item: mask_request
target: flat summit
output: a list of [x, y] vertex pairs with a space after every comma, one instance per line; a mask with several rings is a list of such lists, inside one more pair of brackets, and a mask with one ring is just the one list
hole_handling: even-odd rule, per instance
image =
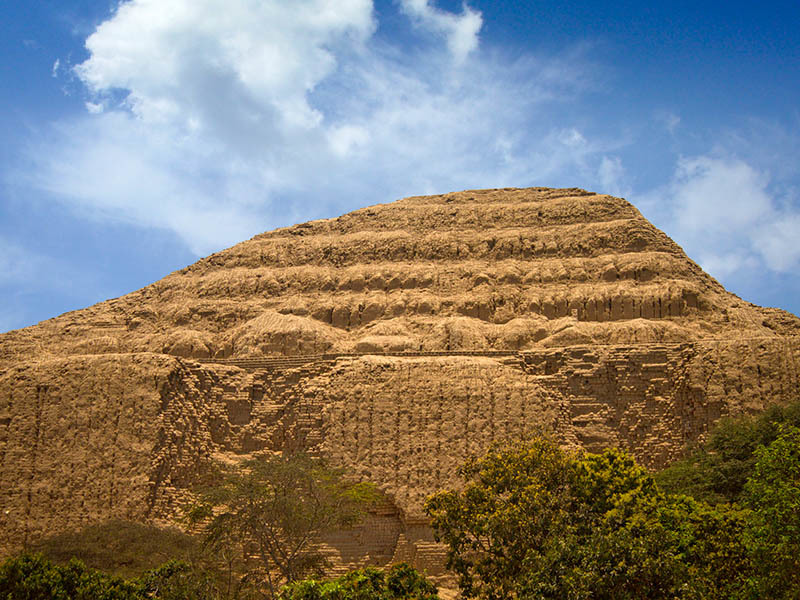
[[206, 258], [136, 292], [0, 336], [0, 505], [0, 547], [5, 553], [53, 532], [113, 518], [171, 523], [180, 515], [199, 473], [214, 459], [236, 460], [261, 452], [301, 448], [326, 456], [360, 478], [378, 483], [388, 499], [366, 528], [328, 540], [332, 558], [340, 565], [406, 560], [434, 572], [441, 567], [442, 549], [433, 543], [420, 508], [425, 496], [455, 482], [455, 466], [497, 441], [524, 436], [541, 427], [552, 428], [565, 444], [588, 447], [622, 446], [653, 467], [677, 458], [685, 444], [700, 439], [717, 418], [792, 399], [800, 389], [800, 319], [781, 310], [757, 307], [729, 293], [625, 200], [575, 189], [528, 188], [471, 191], [411, 198], [266, 233]]

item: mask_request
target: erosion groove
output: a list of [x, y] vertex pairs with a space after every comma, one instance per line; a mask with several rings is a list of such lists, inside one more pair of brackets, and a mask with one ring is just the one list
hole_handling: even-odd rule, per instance
[[727, 292], [625, 200], [573, 189], [534, 188], [472, 191], [406, 199], [263, 234], [207, 258], [131, 294], [0, 336], [0, 551], [7, 553], [51, 533], [113, 518], [177, 524], [194, 488], [214, 460], [238, 460], [261, 453], [300, 449], [326, 457], [359, 478], [377, 483], [387, 496], [359, 529], [337, 532], [321, 540], [338, 573], [352, 565], [407, 560], [435, 575], [443, 572], [443, 551], [433, 540], [422, 510], [423, 498], [440, 488], [457, 485], [456, 466], [495, 443], [551, 429], [565, 445], [595, 449], [611, 445], [627, 448], [648, 466], [661, 466], [678, 457], [686, 444], [700, 440], [720, 416], [759, 410], [769, 403], [795, 400], [799, 391], [800, 320], [786, 312], [754, 306]]

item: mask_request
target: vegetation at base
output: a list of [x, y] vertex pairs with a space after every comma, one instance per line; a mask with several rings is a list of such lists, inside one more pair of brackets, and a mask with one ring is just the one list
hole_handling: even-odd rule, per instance
[[198, 501], [189, 514], [190, 520], [203, 527], [207, 547], [226, 560], [229, 568], [228, 593], [235, 589], [255, 588], [266, 598], [276, 598], [281, 587], [308, 576], [321, 576], [328, 565], [325, 556], [315, 547], [315, 540], [324, 532], [353, 525], [361, 518], [366, 507], [379, 498], [373, 485], [348, 481], [340, 470], [331, 468], [325, 462], [302, 453], [286, 454], [253, 459], [235, 467], [221, 465], [217, 482], [201, 492]]
[[505, 448], [496, 448], [461, 467], [464, 488], [435, 494], [425, 504], [438, 538], [449, 546], [448, 565], [458, 576], [463, 596], [491, 600], [589, 599], [593, 600], [676, 599], [800, 599], [800, 429], [785, 422], [777, 426], [768, 446], [755, 446], [749, 476], [736, 496], [742, 502], [711, 504], [685, 494], [664, 493], [653, 477], [624, 451], [612, 448], [600, 454], [566, 452], [546, 436]]
[[783, 424], [779, 430], [779, 437], [768, 446], [763, 446], [755, 451], [756, 459], [753, 474], [745, 485], [743, 496], [746, 504], [752, 508], [752, 515], [745, 532], [745, 541], [754, 558], [757, 573], [752, 582], [756, 598], [800, 598], [800, 428]]
[[[13, 599], [118, 598], [122, 600], [148, 598], [163, 600], [242, 600], [277, 598], [282, 586], [309, 575], [321, 575], [328, 564], [314, 543], [320, 533], [357, 523], [367, 506], [379, 498], [373, 485], [347, 481], [340, 472], [321, 461], [300, 453], [249, 460], [236, 468], [219, 465], [213, 484], [200, 492], [187, 517], [204, 532], [202, 541], [178, 531], [118, 521], [92, 526], [43, 540], [30, 549], [39, 554], [28, 554], [5, 561], [0, 579], [0, 600], [7, 588]], [[400, 585], [404, 571], [391, 576], [392, 585]], [[384, 575], [374, 569], [368, 573], [372, 581]]]
[[210, 600], [218, 598], [211, 580], [185, 563], [170, 561], [157, 569], [146, 572], [141, 578], [129, 580], [87, 567], [80, 560], [74, 559], [64, 565], [54, 564], [40, 554], [25, 554], [8, 560], [0, 565], [0, 599], [5, 600]]
[[[207, 573], [182, 562], [171, 560], [158, 568], [146, 572], [139, 578], [125, 579], [86, 566], [76, 558], [63, 565], [53, 563], [40, 554], [24, 554], [7, 560], [0, 565], [0, 600], [232, 600], [242, 596], [228, 594], [217, 586]], [[331, 581], [304, 580], [283, 587], [279, 600], [438, 600], [437, 589], [417, 571], [404, 563], [384, 571], [373, 568], [358, 569]]]
[[[747, 561], [741, 552], [723, 547], [726, 537], [739, 538], [740, 519], [684, 497], [665, 497], [647, 471], [623, 451], [612, 449], [599, 454], [567, 453], [550, 439], [538, 438], [529, 443], [491, 450], [485, 457], [467, 463], [460, 472], [466, 481], [465, 489], [437, 494], [425, 506], [439, 538], [449, 546], [449, 566], [458, 574], [463, 596], [499, 600], [519, 598], [666, 599], [681, 597], [708, 598], [717, 571], [737, 572]], [[714, 538], [708, 538], [709, 523], [721, 525], [713, 528]]]
[[740, 502], [747, 479], [753, 474], [756, 462], [756, 452], [758, 448], [768, 446], [777, 439], [781, 427], [786, 425], [800, 427], [800, 400], [786, 406], [774, 405], [756, 416], [742, 416], [721, 420], [710, 433], [704, 445], [690, 452], [688, 456], [656, 474], [656, 481], [663, 490], [669, 493], [682, 493], [713, 504], [724, 502]]
[[294, 583], [285, 587], [280, 595], [280, 600], [438, 600], [437, 588], [425, 579], [418, 571], [405, 564], [397, 564], [385, 571], [373, 568], [358, 569], [331, 581], [319, 581], [311, 579]]

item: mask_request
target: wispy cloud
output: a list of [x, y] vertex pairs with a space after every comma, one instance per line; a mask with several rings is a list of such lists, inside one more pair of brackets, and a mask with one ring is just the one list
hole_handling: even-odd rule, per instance
[[[22, 241], [0, 234], [0, 297], [4, 299], [0, 304], [0, 333], [53, 316], [52, 305], [48, 300], [56, 297], [61, 300], [62, 311], [69, 307], [75, 308], [93, 299], [103, 299], [109, 296], [108, 290], [96, 273], [81, 268], [63, 257], [50, 255], [33, 248], [29, 240]], [[42, 313], [42, 306], [48, 306], [47, 312]]]
[[230, 2], [221, 0], [175, 0], [169, 3], [133, 0], [124, 4], [85, 41], [91, 57], [75, 69], [90, 95], [85, 116], [57, 124], [51, 139], [34, 144], [30, 153], [34, 167], [28, 182], [92, 218], [112, 219], [175, 231], [196, 254], [203, 254], [280, 224], [415, 193], [500, 185], [548, 184], [577, 170], [596, 180], [622, 177], [622, 166], [611, 154], [616, 144], [587, 138], [579, 128], [559, 118], [561, 106], [594, 84], [589, 60], [578, 47], [547, 57], [528, 55], [512, 60], [480, 47], [481, 14], [465, 5], [459, 14], [446, 12], [429, 1], [403, 1], [402, 9], [435, 43], [401, 47], [376, 36], [377, 18], [371, 0]]
[[765, 268], [777, 272], [791, 272], [800, 267], [800, 247], [797, 243], [797, 236], [800, 231], [800, 209], [789, 199], [778, 196], [767, 172], [759, 170], [736, 156], [716, 154], [684, 157], [678, 161], [672, 180], [669, 185], [651, 194], [645, 203], [653, 213], [659, 216], [665, 227], [707, 271], [721, 279]]
[[679, 115], [669, 111], [658, 111], [655, 115], [656, 122], [667, 131], [670, 135], [674, 135], [681, 123], [681, 119]]
[[469, 54], [477, 49], [479, 44], [479, 33], [483, 24], [482, 15], [465, 4], [461, 14], [457, 15], [440, 10], [428, 0], [401, 0], [401, 5], [405, 12], [412, 17], [415, 23], [422, 27], [444, 36], [448, 47], [455, 61], [459, 63], [463, 62]]
[[627, 182], [627, 175], [621, 159], [618, 155], [602, 156], [598, 171], [598, 176], [601, 186], [602, 192], [622, 197], [630, 196], [631, 189]]

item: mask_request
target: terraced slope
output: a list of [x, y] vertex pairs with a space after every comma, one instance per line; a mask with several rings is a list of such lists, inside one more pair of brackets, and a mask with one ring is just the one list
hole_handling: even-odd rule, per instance
[[266, 233], [202, 260], [137, 292], [47, 321], [34, 327], [4, 335], [0, 344], [0, 367], [32, 357], [128, 352], [154, 352], [190, 358], [218, 358], [375, 351], [516, 350], [581, 343], [678, 342], [741, 335], [769, 336], [797, 330], [797, 320], [752, 306], [727, 293], [625, 200], [581, 190], [530, 189], [486, 190], [413, 198], [359, 210], [335, 219], [307, 223]]
[[0, 551], [8, 551], [51, 532], [113, 517], [174, 523], [191, 495], [191, 485], [212, 459], [236, 460], [256, 453], [301, 448], [323, 455], [383, 488], [388, 499], [366, 527], [326, 540], [338, 565], [405, 559], [433, 573], [442, 569], [441, 549], [434, 544], [420, 508], [427, 493], [456, 484], [456, 465], [495, 442], [528, 435], [541, 426], [554, 430], [565, 444], [593, 449], [611, 445], [627, 447], [648, 465], [659, 466], [678, 456], [685, 444], [701, 437], [718, 417], [796, 398], [800, 389], [800, 319], [781, 310], [759, 308], [730, 294], [625, 200], [575, 189], [533, 188], [471, 191], [407, 199], [362, 209], [341, 217], [268, 232], [202, 260], [137, 292], [0, 336], [0, 509]]

